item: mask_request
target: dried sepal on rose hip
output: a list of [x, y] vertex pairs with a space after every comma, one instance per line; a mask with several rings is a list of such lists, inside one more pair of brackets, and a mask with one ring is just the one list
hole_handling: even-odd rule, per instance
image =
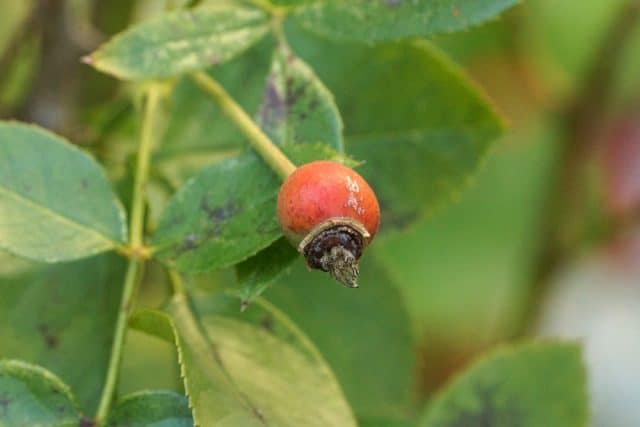
[[331, 161], [315, 161], [297, 168], [284, 182], [279, 192], [277, 206], [279, 222], [285, 235], [305, 258], [308, 267], [328, 272], [334, 279], [348, 287], [357, 287], [358, 267], [358, 260], [377, 232], [379, 223], [379, 206], [374, 192], [365, 180], [353, 170], [339, 163]]

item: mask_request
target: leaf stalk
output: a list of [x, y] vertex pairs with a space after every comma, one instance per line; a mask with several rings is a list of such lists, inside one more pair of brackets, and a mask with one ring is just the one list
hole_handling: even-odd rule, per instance
[[[161, 94], [160, 86], [152, 85], [148, 89], [135, 173], [130, 225], [129, 247], [132, 254], [144, 252], [143, 240], [145, 207], [144, 202], [144, 188], [148, 179], [151, 153], [153, 144], [153, 132], [158, 121], [159, 105]], [[131, 256], [126, 273], [112, 345], [108, 369], [95, 419], [98, 425], [102, 425], [110, 410], [114, 395], [120, 370], [124, 344], [126, 337], [128, 319], [131, 312], [135, 295], [141, 279], [141, 273], [144, 260], [138, 256]]]
[[200, 71], [190, 75], [194, 82], [216, 102], [227, 116], [247, 138], [250, 145], [283, 180], [295, 171], [296, 167], [283, 152], [279, 149], [242, 108], [226, 91], [216, 80], [204, 72]]

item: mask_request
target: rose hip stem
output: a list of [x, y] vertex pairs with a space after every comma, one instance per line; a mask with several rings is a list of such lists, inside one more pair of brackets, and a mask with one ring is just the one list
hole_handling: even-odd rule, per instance
[[248, 139], [249, 144], [256, 150], [270, 167], [283, 179], [284, 179], [296, 170], [296, 167], [255, 123], [251, 118], [235, 101], [217, 81], [204, 72], [200, 71], [191, 75], [192, 80], [203, 90], [211, 96], [217, 103], [226, 115], [235, 123], [238, 128]]

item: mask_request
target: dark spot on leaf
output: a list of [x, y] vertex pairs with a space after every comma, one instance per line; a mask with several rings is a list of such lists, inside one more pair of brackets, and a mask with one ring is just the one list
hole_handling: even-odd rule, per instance
[[261, 423], [266, 424], [266, 420], [260, 409], [254, 406], [252, 406], [252, 409], [255, 416], [259, 419]]
[[283, 120], [286, 115], [286, 109], [285, 104], [276, 87], [273, 76], [270, 76], [267, 80], [267, 82], [263, 96], [263, 99], [259, 114], [261, 124], [264, 129], [272, 129], [276, 127], [279, 122]]
[[181, 215], [173, 215], [171, 218], [170, 223], [175, 226], [182, 224], [184, 217]]
[[32, 187], [28, 184], [24, 184], [23, 189], [24, 193], [26, 194], [30, 194], [32, 190]]
[[380, 225], [382, 231], [383, 230], [398, 228], [404, 228], [417, 221], [420, 217], [420, 213], [417, 209], [405, 210], [399, 210], [396, 208], [392, 208], [393, 204], [386, 199], [381, 197], [379, 197], [381, 216], [383, 220]]
[[181, 248], [185, 251], [193, 250], [194, 249], [198, 246], [197, 243], [197, 237], [195, 234], [191, 233], [187, 235], [184, 237]]
[[223, 222], [231, 218], [238, 213], [238, 206], [236, 202], [232, 200], [227, 201], [223, 206], [216, 207], [212, 207], [204, 197], [201, 201], [201, 208], [207, 215], [210, 221], [218, 223]]
[[286, 81], [286, 93], [285, 100], [286, 106], [290, 108], [298, 102], [301, 97], [303, 97], [307, 90], [307, 86], [305, 82], [300, 82], [302, 83], [296, 85], [296, 82], [290, 76]]
[[63, 405], [58, 405], [56, 409], [58, 413], [62, 414], [66, 411], [66, 407]]
[[38, 329], [45, 343], [45, 346], [49, 349], [55, 349], [59, 344], [59, 336], [55, 335], [49, 326], [45, 324], [38, 325]]
[[385, 212], [384, 216], [384, 220], [380, 225], [382, 230], [395, 229], [393, 228], [400, 229], [405, 228], [409, 226], [420, 219], [420, 212], [413, 210], [408, 212]]
[[6, 393], [2, 393], [4, 394], [0, 394], [0, 408], [2, 408], [3, 414], [3, 415], [7, 415], [6, 414], [8, 407], [11, 403], [11, 401]]
[[318, 108], [319, 104], [319, 100], [316, 98], [312, 98], [309, 103], [308, 107], [310, 112], [311, 112]]
[[96, 427], [96, 423], [92, 420], [86, 417], [82, 417], [79, 423], [79, 427]]
[[260, 326], [264, 328], [266, 330], [272, 332], [274, 328], [273, 318], [269, 315], [266, 315], [266, 316], [262, 318], [260, 322]]
[[392, 7], [400, 6], [403, 0], [382, 0], [382, 3], [387, 6]]
[[220, 58], [217, 54], [213, 53], [209, 58], [209, 61], [210, 65], [215, 66], [219, 65], [221, 61], [220, 62]]
[[222, 233], [223, 224], [239, 212], [239, 205], [233, 200], [229, 200], [222, 206], [211, 206], [204, 197], [201, 201], [201, 208], [206, 214], [210, 222], [209, 226], [205, 233], [207, 238], [210, 238], [218, 236]]
[[462, 408], [456, 405], [452, 409], [451, 413], [455, 414], [452, 420], [443, 424], [449, 427], [490, 427], [501, 426], [518, 427], [522, 426], [522, 422], [523, 416], [517, 402], [512, 399], [504, 400], [504, 396], [499, 396], [499, 385], [494, 385], [478, 384], [476, 387], [477, 404], [471, 409], [467, 407]]
[[210, 227], [206, 232], [206, 238], [214, 238], [221, 235], [222, 233], [222, 227], [220, 224], [216, 223], [210, 226]]
[[89, 186], [89, 183], [87, 179], [85, 178], [84, 177], [81, 181], [81, 186], [82, 190], [87, 190]]

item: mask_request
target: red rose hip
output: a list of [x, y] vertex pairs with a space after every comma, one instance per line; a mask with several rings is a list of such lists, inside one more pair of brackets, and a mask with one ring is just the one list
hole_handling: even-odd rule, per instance
[[298, 249], [304, 256], [309, 267], [327, 272], [336, 280], [348, 287], [357, 287], [358, 261], [364, 250], [376, 234], [379, 223], [379, 206], [373, 190], [361, 176], [351, 169], [339, 163], [330, 161], [315, 161], [297, 168], [285, 181], [280, 190], [277, 205], [279, 221], [285, 235]]

